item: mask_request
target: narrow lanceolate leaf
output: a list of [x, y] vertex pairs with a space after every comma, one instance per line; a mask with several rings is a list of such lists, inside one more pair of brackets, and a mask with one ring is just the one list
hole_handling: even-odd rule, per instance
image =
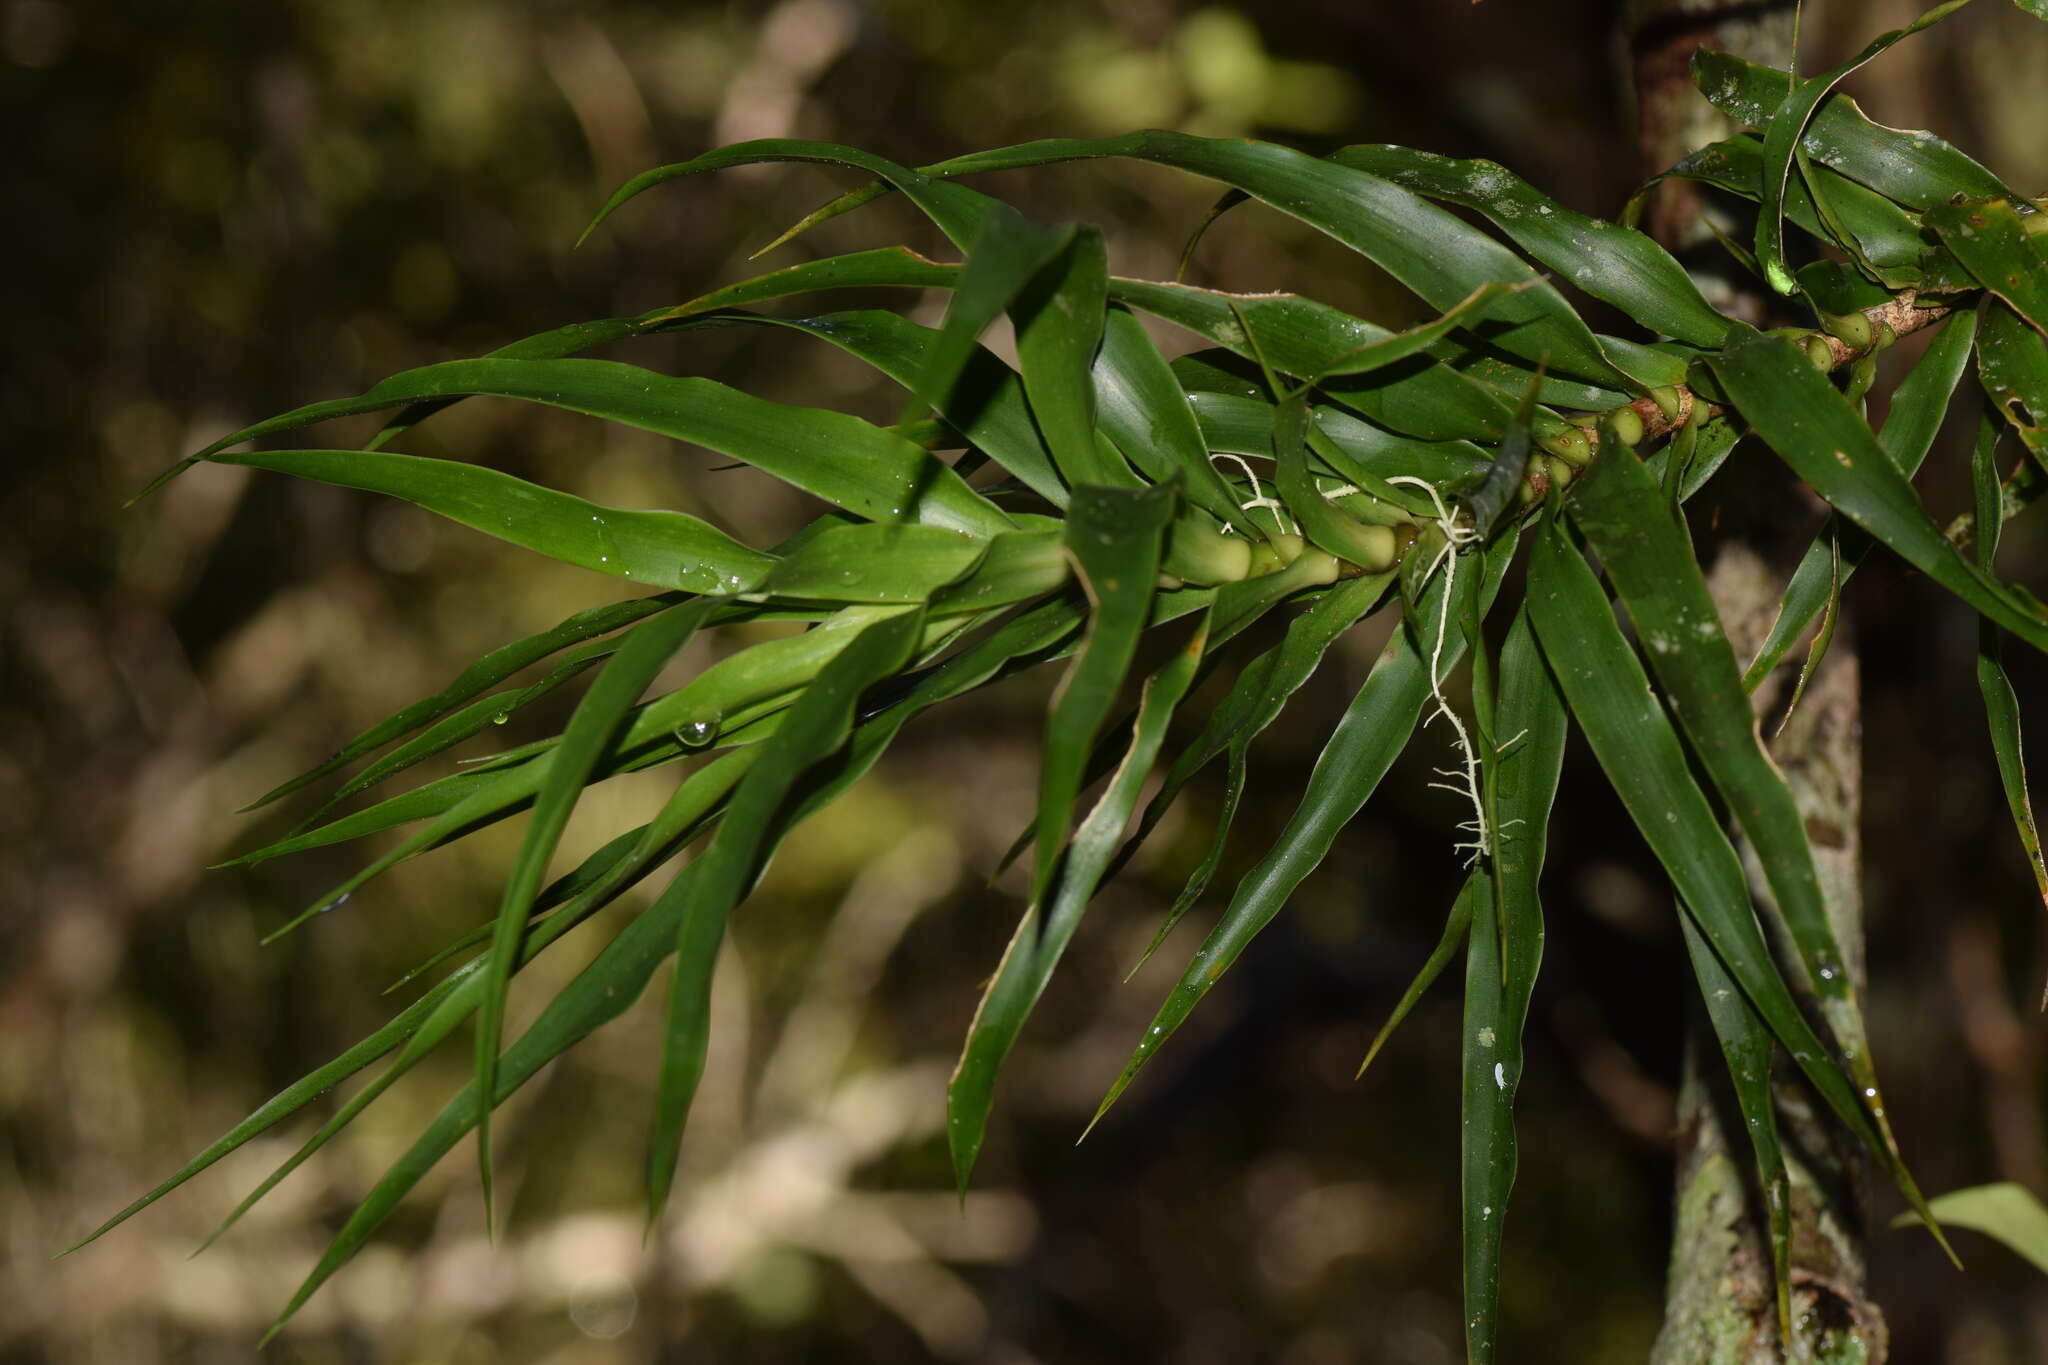
[[761, 862], [779, 837], [776, 814], [802, 775], [844, 745], [854, 724], [856, 703], [867, 689], [899, 671], [911, 658], [925, 630], [923, 612], [914, 608], [885, 617], [866, 628], [828, 663], [803, 693], [727, 803], [726, 814], [710, 846], [692, 868], [698, 879], [672, 934], [678, 963], [672, 983], [648, 1169], [650, 1221], [659, 1215], [671, 1187], [685, 1122], [707, 1054], [712, 971], [729, 915], [757, 875]]
[[1531, 416], [1534, 409], [1534, 388], [1525, 397], [1512, 425], [1497, 450], [1483, 482], [1464, 499], [1474, 529], [1483, 536], [1488, 534], [1522, 489], [1532, 448]]
[[[2048, 1275], [2048, 1211], [2034, 1192], [2017, 1183], [2003, 1182], [1954, 1191], [1937, 1197], [1930, 1203], [1933, 1211], [1946, 1225], [1965, 1227], [1992, 1237]], [[1922, 1220], [1910, 1211], [1893, 1219], [1893, 1227], [1905, 1227]], [[2036, 11], [2040, 17], [2048, 18], [2048, 12]]]
[[948, 1138], [957, 1184], [964, 1193], [985, 1134], [997, 1074], [1071, 938], [1112, 857], [1155, 762], [1173, 713], [1199, 670], [1206, 642], [1204, 628], [1199, 625], [1185, 646], [1147, 682], [1126, 752], [1108, 785], [1071, 840], [1051, 902], [1028, 906], [980, 1003], [948, 1088]]
[[[1470, 876], [1453, 903], [1438, 941], [1401, 996], [1368, 1046], [1353, 1080], [1361, 1079], [1396, 1030], [1465, 943], [1471, 923], [1475, 896], [1489, 890], [1481, 873]], [[1492, 914], [1492, 900], [1488, 894], [1484, 907], [1487, 913]]]
[[1817, 106], [1848, 76], [1896, 43], [1943, 19], [1970, 0], [1948, 0], [1904, 27], [1879, 36], [1853, 59], [1831, 70], [1799, 81], [1777, 106], [1765, 128], [1762, 208], [1756, 231], [1756, 252], [1767, 281], [1781, 294], [1792, 294], [1796, 286], [1784, 256], [1783, 207], [1785, 188], [1805, 132]]
[[[980, 449], [1026, 486], [1056, 507], [1066, 507], [1069, 495], [1036, 428], [1019, 377], [995, 355], [977, 347], [952, 387], [940, 399], [938, 411]], [[855, 311], [804, 319], [773, 319], [748, 316], [745, 321], [793, 328], [828, 342], [866, 362], [904, 386], [914, 390], [929, 363], [938, 333], [886, 311]]]
[[1643, 233], [1582, 214], [1547, 197], [1512, 172], [1490, 161], [1454, 159], [1389, 144], [1345, 147], [1329, 159], [1382, 177], [1432, 199], [1447, 201], [1483, 213], [1535, 259], [1594, 296], [1614, 305], [1646, 329], [1703, 347], [1719, 346], [1731, 323], [1708, 304], [1687, 272], [1653, 239]]
[[[1859, 268], [1867, 268], [1889, 289], [1905, 288], [1921, 280], [1921, 256], [1926, 247], [1917, 219], [1891, 200], [1832, 169], [1809, 159], [1802, 166], [1802, 175], [1786, 181], [1781, 207], [1785, 217], [1814, 237], [1824, 240], [1840, 237], [1837, 228], [1846, 230], [1850, 240], [1838, 243], [1854, 256]], [[1764, 162], [1762, 138], [1746, 132], [1699, 149], [1682, 159], [1667, 175], [1706, 182], [1761, 203], [1763, 198]], [[1750, 254], [1723, 238], [1746, 268], [1761, 274]]]
[[1800, 365], [1804, 352], [1787, 339], [1751, 332], [1708, 360], [1716, 378], [1751, 427], [1823, 498], [1913, 565], [1961, 597], [1985, 617], [2040, 649], [2048, 649], [2048, 619], [1959, 552], [1931, 519], [1909, 483], [1850, 404], [1811, 364]]
[[757, 587], [764, 597], [838, 602], [903, 603], [924, 602], [974, 568], [987, 552], [990, 543], [937, 527], [885, 523], [829, 527], [777, 562]]
[[1804, 963], [1857, 1086], [1881, 1115], [1865, 1031], [1840, 947], [1828, 918], [1801, 813], [1787, 784], [1763, 747], [1732, 647], [1723, 630], [1682, 521], [1670, 514], [1653, 477], [1628, 449], [1610, 436], [1583, 477], [1573, 484], [1569, 500], [1573, 520], [1596, 550], [1648, 654], [1660, 686], [1719, 794], [1739, 822], [1763, 866], [1776, 906]]
[[1518, 1161], [1512, 1107], [1523, 1073], [1523, 1032], [1542, 953], [1545, 931], [1538, 890], [1566, 735], [1566, 704], [1540, 651], [1526, 604], [1509, 630], [1499, 658], [1497, 730], [1503, 746], [1488, 773], [1498, 825], [1489, 862], [1467, 882], [1472, 902], [1462, 1039], [1462, 1206], [1467, 1357], [1476, 1365], [1495, 1359], [1501, 1236]]
[[[1968, 312], [1952, 315], [1894, 394], [1879, 441], [1887, 455], [1908, 480], [1921, 466], [1948, 410], [1953, 393], [1965, 369], [1977, 334], [1977, 314]], [[1861, 529], [1833, 512], [1795, 570], [1772, 630], [1744, 675], [1744, 686], [1753, 693], [1821, 614], [1863, 560], [1874, 541]]]
[[902, 288], [954, 288], [961, 278], [962, 266], [933, 261], [903, 246], [861, 251], [809, 261], [729, 285], [650, 316], [662, 322], [674, 322], [712, 312], [822, 290], [871, 287]]
[[858, 170], [905, 194], [958, 248], [970, 249], [997, 202], [963, 186], [954, 185], [849, 146], [797, 139], [758, 139], [719, 148], [691, 160], [659, 167], [635, 176], [615, 191], [584, 231], [584, 239], [621, 206], [650, 189], [667, 182], [703, 172], [771, 162], [799, 162], [834, 165]]
[[1143, 484], [1111, 447], [1101, 442], [1094, 424], [1095, 399], [1092, 370], [1104, 323], [1108, 280], [1106, 250], [1099, 230], [1088, 228], [1075, 232], [1057, 257], [1038, 274], [1012, 307], [1021, 374], [1033, 415], [1066, 483], [1133, 488]]
[[1276, 460], [1275, 478], [1281, 498], [1309, 542], [1339, 559], [1376, 570], [1392, 567], [1396, 550], [1395, 534], [1388, 527], [1367, 525], [1338, 508], [1313, 481], [1308, 468], [1306, 437], [1310, 423], [1305, 391], [1296, 393], [1280, 402], [1275, 411], [1276, 426], [1273, 441]]
[[1791, 1192], [1779, 1136], [1771, 1079], [1775, 1042], [1770, 1030], [1702, 936], [1690, 913], [1680, 917], [1688, 952], [1707, 1012], [1728, 1069], [1755, 1159], [1763, 1205], [1767, 1215], [1780, 1341], [1791, 1341], [1790, 1274]]
[[1341, 580], [1289, 623], [1281, 642], [1241, 669], [1228, 693], [1207, 718], [1194, 740], [1175, 758], [1134, 833], [1118, 856], [1118, 866], [1128, 860], [1165, 814], [1188, 781], [1220, 754], [1229, 753], [1229, 777], [1208, 850], [1138, 962], [1141, 966], [1204, 891], [1220, 860], [1242, 788], [1250, 745], [1281, 713], [1289, 699], [1305, 684], [1338, 639], [1379, 604], [1394, 575], [1385, 573]]
[[[1097, 1122], [1260, 930], [1270, 923], [1302, 881], [1323, 861], [1339, 832], [1360, 809], [1414, 733], [1431, 689], [1432, 664], [1440, 675], [1454, 666], [1464, 650], [1463, 635], [1454, 629], [1442, 637], [1437, 629], [1444, 602], [1445, 579], [1440, 576], [1428, 596], [1423, 632], [1397, 631], [1343, 716], [1313, 767], [1303, 798], [1273, 848], [1240, 883], [1226, 911], [1167, 998], [1098, 1109]], [[1474, 556], [1457, 575], [1457, 591], [1477, 596], [1479, 615], [1489, 606], [1514, 549], [1515, 536], [1505, 533], [1484, 556]]]
[[657, 588], [681, 588], [696, 592], [730, 592], [755, 584], [774, 561], [699, 520], [675, 511], [608, 508], [485, 467], [386, 452], [301, 450], [219, 454], [211, 459], [397, 497], [479, 531], [561, 561]]
[[[1854, 101], [1838, 90], [1822, 100], [1807, 123], [1799, 145], [1807, 155], [1910, 208], [1923, 209], [1961, 193], [1973, 198], [2016, 197], [1990, 171], [1932, 133], [1891, 129], [1869, 120]], [[1787, 94], [1787, 73], [1724, 53], [1700, 49], [1693, 58], [1694, 83], [1711, 103], [1734, 119], [1752, 128], [1765, 129]]]
[[1539, 533], [1532, 554], [1528, 595], [1534, 626], [1570, 709], [1631, 818], [1671, 878], [1682, 903], [1721, 962], [1836, 1115], [1881, 1161], [1911, 1205], [1926, 1208], [1911, 1175], [1875, 1130], [1849, 1075], [1809, 1026], [1775, 962], [1756, 919], [1740, 860], [1691, 771], [1689, 760], [1639, 661], [1624, 639], [1600, 585], [1561, 525], [1552, 523]]
[[[1990, 623], [1980, 623], [1976, 669], [2001, 782], [2023, 851], [2034, 874], [2044, 902], [2048, 907], [2048, 866], [2032, 807], [2025, 765], [2018, 696], [2002, 663], [2002, 636]], [[1995, 459], [1999, 428], [1987, 414], [1980, 422], [1972, 459], [1978, 531], [1978, 561], [1988, 572], [1995, 560], [2003, 518], [2001, 492]]]
[[441, 983], [356, 1044], [279, 1092], [180, 1168], [174, 1174], [112, 1216], [66, 1251], [66, 1255], [92, 1242], [258, 1136], [297, 1113], [327, 1091], [351, 1077], [411, 1037], [457, 984], [453, 978]]
[[1602, 384], [1625, 382], [1590, 330], [1564, 300], [1512, 252], [1478, 230], [1390, 182], [1275, 145], [1234, 139], [1208, 139], [1157, 130], [1100, 140], [1051, 140], [965, 156], [925, 169], [949, 176], [1102, 157], [1127, 157], [1172, 166], [1221, 181], [1319, 229], [1376, 262], [1431, 305], [1446, 310], [1486, 283], [1531, 286], [1503, 299], [1488, 311], [1501, 330], [1492, 340], [1505, 351]]
[[1035, 224], [1008, 206], [992, 201], [992, 208], [953, 287], [945, 318], [926, 360], [925, 369], [912, 388], [918, 399], [938, 410], [976, 350], [978, 338], [1010, 307], [1033, 278], [1070, 248], [1077, 234], [1072, 226], [1056, 229]]
[[484, 360], [450, 361], [395, 375], [356, 398], [311, 405], [226, 437], [184, 462], [218, 457], [246, 463], [261, 456], [219, 457], [226, 446], [267, 433], [419, 399], [455, 396], [495, 396], [527, 400], [632, 426], [729, 455], [869, 520], [913, 520], [983, 535], [1012, 528], [1009, 520], [934, 456], [904, 438], [843, 413], [773, 404], [705, 378], [670, 376], [618, 362], [588, 359]]
[[1943, 203], [1927, 211], [1926, 222], [1977, 281], [2043, 334], [2048, 334], [2048, 249], [2027, 232], [2022, 218], [2009, 200], [1997, 199], [1984, 202]]
[[[526, 925], [562, 833], [577, 802], [635, 702], [718, 604], [708, 597], [634, 627], [576, 709], [554, 750], [545, 758], [528, 830], [508, 876], [487, 960], [484, 994], [476, 1039], [476, 1086], [480, 1094], [494, 1094], [506, 996]], [[480, 1114], [478, 1145], [488, 1227], [493, 1217], [489, 1109]]]
[[495, 650], [469, 665], [441, 691], [412, 704], [354, 737], [326, 760], [252, 802], [244, 810], [253, 810], [294, 792], [399, 737], [448, 713], [502, 680], [563, 649], [630, 624], [683, 600], [677, 594], [662, 594], [591, 609], [574, 614], [547, 630]]
[[2048, 339], [2028, 326], [2008, 305], [1994, 301], [1986, 307], [1978, 352], [1980, 384], [2002, 417], [2010, 424], [2036, 462], [2048, 471]]
[[[577, 977], [548, 1003], [537, 1020], [501, 1058], [494, 1105], [503, 1101], [544, 1065], [634, 1004], [659, 962], [674, 952], [677, 928], [697, 882], [698, 862], [686, 867], [664, 895], [622, 930]], [[473, 1082], [453, 1099], [362, 1200], [265, 1336], [274, 1336], [323, 1283], [352, 1258], [404, 1197], [476, 1122], [482, 1106]]]
[[1152, 604], [1164, 530], [1173, 513], [1175, 500], [1172, 488], [1116, 489], [1077, 487], [1069, 509], [1065, 542], [1093, 607], [1084, 645], [1062, 681], [1048, 719], [1044, 738], [1036, 828], [1037, 863], [1032, 885], [1034, 902], [1044, 902], [1068, 828], [1090, 751], [1127, 674]]
[[1202, 429], [1175, 375], [1136, 317], [1120, 306], [1107, 311], [1101, 345], [1093, 364], [1093, 383], [1099, 423], [1121, 452], [1155, 484], [1180, 480], [1185, 497], [1254, 542], [1266, 538], [1263, 529], [1241, 509], [1237, 496], [1216, 471]]

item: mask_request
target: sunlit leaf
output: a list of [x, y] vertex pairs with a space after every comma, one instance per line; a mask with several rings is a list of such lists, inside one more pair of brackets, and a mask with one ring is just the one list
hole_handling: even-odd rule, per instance
[[948, 1140], [958, 1187], [964, 1192], [985, 1134], [998, 1071], [1066, 948], [1117, 847], [1157, 757], [1173, 712], [1195, 677], [1207, 641], [1201, 627], [1147, 683], [1127, 749], [1110, 782], [1071, 840], [1050, 902], [1034, 902], [1026, 910], [979, 1005], [948, 1088]]
[[915, 652], [924, 630], [923, 611], [913, 608], [882, 617], [864, 628], [820, 670], [729, 798], [724, 819], [706, 852], [690, 867], [696, 879], [672, 934], [678, 964], [671, 983], [657, 1100], [648, 1161], [649, 1220], [658, 1215], [670, 1191], [684, 1127], [706, 1056], [712, 971], [729, 916], [758, 873], [760, 861], [776, 845], [775, 816], [802, 774], [846, 743], [860, 697], [869, 687], [900, 670]]

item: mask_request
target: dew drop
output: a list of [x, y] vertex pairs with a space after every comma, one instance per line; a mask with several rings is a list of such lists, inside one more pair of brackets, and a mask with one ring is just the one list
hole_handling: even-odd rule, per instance
[[716, 737], [719, 726], [718, 719], [699, 717], [684, 722], [676, 727], [674, 734], [679, 743], [690, 748], [701, 748], [708, 744]]
[[509, 712], [498, 712], [492, 718], [492, 723], [499, 725], [506, 724], [509, 720]]

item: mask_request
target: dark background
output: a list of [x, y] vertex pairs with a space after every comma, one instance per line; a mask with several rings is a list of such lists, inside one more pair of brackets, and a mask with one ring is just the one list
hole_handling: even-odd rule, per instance
[[[946, 0], [784, 0], [776, 5], [358, 0], [270, 6], [0, 0], [11, 241], [0, 371], [9, 530], [0, 554], [0, 1362], [241, 1361], [342, 1216], [467, 1073], [468, 1047], [447, 1047], [198, 1260], [186, 1253], [312, 1125], [288, 1124], [80, 1256], [48, 1257], [389, 1010], [380, 988], [493, 909], [515, 827], [410, 864], [273, 948], [255, 942], [367, 856], [345, 847], [245, 872], [204, 872], [297, 814], [237, 816], [233, 809], [497, 645], [608, 597], [611, 585], [365, 497], [212, 467], [129, 510], [123, 501], [176, 456], [250, 419], [574, 319], [637, 311], [825, 251], [932, 238], [900, 204], [881, 203], [749, 266], [749, 252], [849, 180], [811, 167], [768, 167], [669, 186], [572, 251], [588, 212], [627, 174], [731, 139], [785, 134], [842, 139], [910, 163], [1031, 137], [1154, 125], [1326, 147], [1374, 139], [1502, 160], [1575, 208], [1612, 214], [1636, 180], [1611, 3], [1213, 5], [1127, 0], [965, 6]], [[489, 1247], [467, 1144], [271, 1349], [283, 1361], [837, 1360], [1447, 1362], [1459, 1357], [1455, 987], [1439, 985], [1360, 1084], [1355, 1061], [1435, 938], [1458, 877], [1451, 800], [1424, 788], [1439, 736], [1429, 731], [1318, 873], [1086, 1145], [1072, 1141], [1221, 897], [1214, 895], [1130, 986], [1119, 985], [1205, 840], [1217, 789], [1204, 784], [1093, 913], [1012, 1062], [974, 1194], [956, 1211], [937, 1121], [945, 1071], [1018, 907], [1016, 885], [986, 879], [1031, 806], [1034, 725], [1050, 683], [1026, 680], [916, 726], [863, 790], [801, 831], [738, 922], [717, 991], [720, 1027], [670, 1223], [643, 1249], [637, 1195], [656, 1039], [646, 1005], [528, 1087], [501, 1129], [502, 1240]], [[2039, 907], [2003, 811], [1971, 675], [1972, 618], [1924, 582], [1874, 559], [1850, 594], [1865, 655], [1873, 1027], [1904, 1148], [1930, 1191], [2005, 1177], [2043, 1188]], [[1551, 853], [1549, 952], [1535, 1002], [1503, 1308], [1506, 1360], [1638, 1361], [1656, 1328], [1668, 1231], [1671, 1109], [1686, 971], [1651, 861], [1575, 749]], [[1989, 0], [1886, 56], [1855, 88], [1885, 122], [1935, 128], [2023, 187], [2048, 188], [2048, 30]], [[481, 460], [606, 501], [686, 507], [770, 541], [804, 514], [796, 500], [653, 438], [509, 404], [470, 403], [423, 429], [406, 448]], [[1878, 1233], [1872, 1257], [1898, 1360], [1983, 1364], [2048, 1359], [2048, 1295], [2014, 1256], [1975, 1238], [1960, 1277], [1919, 1236]], [[1120, 273], [1165, 275], [1214, 188], [1151, 168], [1097, 163], [990, 180], [1035, 217], [1103, 222]], [[1411, 308], [1347, 254], [1289, 220], [1251, 208], [1223, 221], [1192, 278], [1237, 289], [1299, 289], [1392, 323]], [[800, 338], [706, 331], [641, 345], [636, 360], [889, 420], [898, 398]], [[1219, 892], [1278, 832], [1324, 733], [1372, 658], [1368, 639], [1346, 646], [1268, 736]], [[1805, 61], [1832, 63], [1915, 5], [1810, 5]], [[659, 783], [622, 780], [592, 795], [564, 853], [581, 854], [659, 799]], [[1961, 449], [1944, 446], [1923, 483], [1940, 516], [1965, 506]], [[2020, 522], [2004, 568], [2048, 596], [2043, 536]], [[592, 949], [578, 935], [514, 999], [521, 1018]], [[2016, 656], [2013, 675], [2036, 731], [2048, 725], [2048, 668]], [[1723, 478], [1771, 486], [1769, 457], [1745, 449]]]

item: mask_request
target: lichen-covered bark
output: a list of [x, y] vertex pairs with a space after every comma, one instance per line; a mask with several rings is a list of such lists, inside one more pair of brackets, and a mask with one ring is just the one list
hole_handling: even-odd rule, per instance
[[[1720, 1057], [1702, 1020], [1691, 1029], [1680, 1107], [1677, 1206], [1665, 1321], [1651, 1358], [1653, 1365], [1764, 1365], [1786, 1359], [1779, 1346], [1770, 1260], [1750, 1153]], [[1881, 1313], [1865, 1292], [1863, 1173], [1858, 1153], [1787, 1066], [1774, 1086], [1793, 1199], [1792, 1267], [1794, 1334], [1790, 1359], [1844, 1365], [1883, 1365], [1889, 1342]], [[1859, 674], [1851, 642], [1840, 635], [1791, 719], [1769, 745], [1806, 822], [1828, 911], [1852, 980], [1863, 988], [1864, 942], [1858, 869], [1861, 780]], [[1758, 646], [1779, 604], [1779, 586], [1755, 555], [1736, 545], [1723, 550], [1711, 578], [1716, 598], [1737, 649], [1746, 656]], [[1753, 890], [1766, 903], [1762, 874], [1745, 846]], [[1758, 696], [1767, 708], [1784, 689], [1767, 685]]]

